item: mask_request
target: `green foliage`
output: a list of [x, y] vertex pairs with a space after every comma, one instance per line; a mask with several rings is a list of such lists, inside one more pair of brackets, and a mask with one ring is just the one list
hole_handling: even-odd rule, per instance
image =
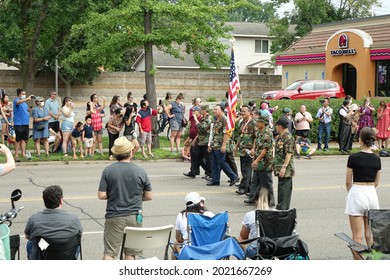
[[248, 0], [248, 3], [239, 8], [236, 9], [232, 12], [229, 15], [228, 21], [237, 22], [267, 22], [271, 19], [275, 18], [276, 12], [276, 7], [275, 3], [271, 2], [266, 2], [258, 0]]
[[[279, 19], [271, 19], [268, 23], [271, 35], [276, 37], [272, 44], [271, 51], [273, 53], [285, 50], [289, 46], [300, 37], [304, 36], [311, 31], [314, 25], [338, 21], [362, 18], [370, 16], [371, 7], [375, 5], [380, 7], [379, 0], [357, 0], [353, 1], [349, 0], [340, 0], [336, 1], [322, 0], [294, 0], [294, 4], [295, 8], [290, 12], [285, 12], [284, 16]], [[288, 2], [285, 0], [275, 0], [279, 4]], [[292, 26], [296, 27], [294, 31], [289, 30], [287, 29]]]
[[2, 31], [0, 34], [0, 61], [20, 69], [23, 75], [24, 87], [31, 89], [34, 82], [35, 75], [47, 65], [54, 64], [55, 57], [63, 48], [70, 33], [71, 26], [76, 23], [80, 23], [89, 10], [92, 0], [75, 0], [71, 1], [65, 0], [22, 0], [18, 1], [8, 0], [0, 1], [0, 28]]
[[208, 102], [216, 102], [217, 101], [216, 97], [212, 96], [210, 97], [209, 97], [205, 100]]

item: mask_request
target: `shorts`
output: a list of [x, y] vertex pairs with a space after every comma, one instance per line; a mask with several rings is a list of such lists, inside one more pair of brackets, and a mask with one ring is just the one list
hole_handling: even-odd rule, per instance
[[61, 128], [62, 132], [71, 132], [73, 129], [73, 123], [68, 121], [64, 120], [61, 125]]
[[94, 131], [93, 131], [95, 136], [98, 135], [102, 135], [103, 133], [103, 127], [102, 129]]
[[170, 122], [171, 131], [182, 131], [183, 129], [182, 123], [180, 121], [180, 124], [177, 120], [173, 119], [170, 119], [169, 123]]
[[71, 136], [71, 143], [74, 148], [77, 144], [80, 146], [82, 145], [81, 137], [75, 137]]
[[129, 141], [136, 140], [137, 140], [137, 137], [135, 133], [132, 135], [124, 135]]
[[[4, 117], [1, 119], [1, 123], [3, 124], [6, 124], [7, 123]], [[13, 120], [12, 117], [8, 117], [7, 120], [8, 118], [8, 122], [12, 124]]]
[[304, 130], [296, 130], [296, 136], [302, 136], [304, 132], [307, 132], [307, 135], [309, 135], [310, 130], [308, 129]]
[[[117, 257], [120, 252], [123, 236], [124, 229], [126, 226], [137, 227], [141, 227], [136, 221], [136, 215], [127, 215], [129, 216], [115, 217], [106, 219], [104, 229], [104, 255], [109, 256], [114, 258]], [[137, 256], [142, 254], [142, 250], [127, 249], [125, 248], [124, 252], [126, 256], [127, 255], [133, 255]]]
[[93, 145], [93, 138], [84, 138], [85, 149], [86, 148], [91, 148]]
[[376, 190], [374, 186], [356, 185], [352, 185], [352, 186], [348, 193], [345, 213], [352, 216], [368, 216], [368, 210], [373, 209], [379, 209], [379, 203], [377, 194]]
[[143, 146], [144, 144], [151, 145], [152, 141], [152, 132], [143, 132], [140, 136], [140, 145]]
[[54, 122], [49, 122], [49, 128], [50, 128], [57, 133], [58, 133], [60, 129], [60, 125], [59, 121], [52, 121]]
[[16, 142], [19, 142], [23, 140], [26, 141], [28, 141], [29, 137], [29, 125], [14, 125], [15, 132], [16, 136]]

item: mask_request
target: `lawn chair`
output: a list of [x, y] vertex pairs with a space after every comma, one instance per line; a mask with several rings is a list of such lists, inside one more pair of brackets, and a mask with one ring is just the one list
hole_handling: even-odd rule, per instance
[[349, 236], [342, 232], [336, 233], [335, 236], [347, 242], [350, 249], [353, 254], [359, 256], [362, 260], [371, 259], [375, 256], [373, 256], [374, 251], [379, 252], [379, 257], [382, 259], [390, 259], [390, 209], [372, 209], [368, 211], [368, 221], [373, 237], [373, 245], [370, 247], [359, 243], [350, 238]]
[[32, 254], [29, 260], [75, 260], [79, 259], [82, 260], [81, 241], [81, 233], [70, 238], [64, 239], [52, 239], [41, 237], [36, 237], [33, 243]]
[[180, 253], [177, 257], [180, 260], [213, 260], [228, 259], [231, 255], [240, 260], [245, 259], [245, 255], [242, 249], [239, 245], [236, 239], [228, 236], [229, 231], [228, 224], [228, 212], [227, 211], [216, 214], [214, 217], [209, 217], [204, 215], [192, 213], [188, 213], [187, 219], [188, 221], [188, 232], [189, 238], [188, 243], [184, 245]]
[[308, 254], [308, 247], [306, 243], [300, 239], [299, 235], [294, 232], [296, 223], [296, 209], [294, 208], [289, 210], [280, 210], [276, 211], [270, 210], [256, 210], [255, 215], [257, 230], [257, 237], [241, 242], [243, 244], [247, 244], [257, 240], [257, 253], [252, 259], [309, 259]]
[[165, 247], [164, 256], [164, 260], [168, 260], [168, 251], [173, 225], [165, 225], [167, 226], [155, 227], [126, 227], [124, 230], [123, 239], [121, 249], [120, 258], [122, 261], [125, 248], [130, 248], [138, 250], [152, 249], [164, 246]]

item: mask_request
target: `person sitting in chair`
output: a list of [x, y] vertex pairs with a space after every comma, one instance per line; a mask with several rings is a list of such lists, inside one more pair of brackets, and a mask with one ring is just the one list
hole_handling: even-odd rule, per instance
[[38, 212], [32, 215], [28, 220], [25, 229], [25, 238], [29, 240], [27, 244], [27, 256], [29, 260], [38, 259], [38, 250], [36, 240], [38, 237], [45, 238], [52, 240], [64, 240], [82, 234], [83, 229], [80, 221], [77, 216], [62, 209], [63, 203], [63, 191], [61, 187], [57, 185], [52, 185], [43, 190], [43, 200], [46, 208], [42, 212]]
[[312, 148], [310, 139], [308, 137], [308, 132], [305, 131], [304, 133], [303, 131], [300, 137], [298, 137], [296, 144], [296, 150], [299, 160], [301, 157], [301, 152], [305, 155], [304, 158], [307, 159], [311, 159], [312, 154], [314, 154], [316, 150], [317, 149], [313, 147]]
[[176, 241], [174, 247], [174, 251], [178, 253], [180, 252], [182, 246], [188, 241], [187, 222], [187, 213], [198, 213], [212, 218], [215, 214], [207, 210], [205, 206], [205, 198], [200, 196], [197, 192], [190, 192], [185, 196], [186, 209], [182, 210], [177, 216], [176, 221], [176, 231], [175, 235]]
[[[275, 210], [271, 206], [271, 196], [266, 188], [261, 188], [259, 192], [257, 192], [254, 198], [256, 206], [256, 209], [246, 213], [243, 219], [241, 228], [240, 233], [237, 239], [240, 243], [249, 239], [255, 238], [257, 237], [256, 222], [255, 212], [257, 208], [258, 209], [263, 210]], [[240, 244], [244, 251], [245, 251], [246, 257], [250, 258], [254, 257], [257, 253], [257, 240], [255, 240], [248, 244]]]

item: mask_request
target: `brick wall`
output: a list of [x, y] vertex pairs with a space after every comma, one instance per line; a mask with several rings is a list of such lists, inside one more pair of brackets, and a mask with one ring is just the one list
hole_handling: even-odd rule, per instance
[[[164, 98], [167, 91], [171, 91], [175, 95], [180, 92], [184, 93], [186, 101], [199, 96], [204, 99], [215, 97], [218, 101], [222, 100], [228, 87], [228, 74], [220, 74], [207, 72], [193, 73], [173, 73], [161, 72], [156, 74], [156, 81], [157, 99]], [[111, 73], [104, 73], [96, 79], [92, 85], [73, 85], [71, 89], [71, 96], [76, 101], [86, 101], [93, 92], [110, 98], [114, 95], [120, 95], [124, 100], [129, 90], [136, 96], [136, 100], [140, 100], [145, 91], [144, 73], [134, 72], [113, 72]], [[260, 99], [262, 92], [281, 88], [281, 76], [251, 75], [240, 75], [240, 82], [242, 90], [244, 102], [254, 99]], [[4, 88], [11, 96], [16, 96], [16, 88], [21, 87], [22, 83], [21, 75], [20, 71], [4, 70], [0, 70], [0, 88]], [[33, 94], [47, 96], [50, 90], [55, 89], [55, 78], [53, 72], [40, 73], [35, 82]], [[66, 96], [66, 88], [64, 83], [59, 78], [59, 96]]]

